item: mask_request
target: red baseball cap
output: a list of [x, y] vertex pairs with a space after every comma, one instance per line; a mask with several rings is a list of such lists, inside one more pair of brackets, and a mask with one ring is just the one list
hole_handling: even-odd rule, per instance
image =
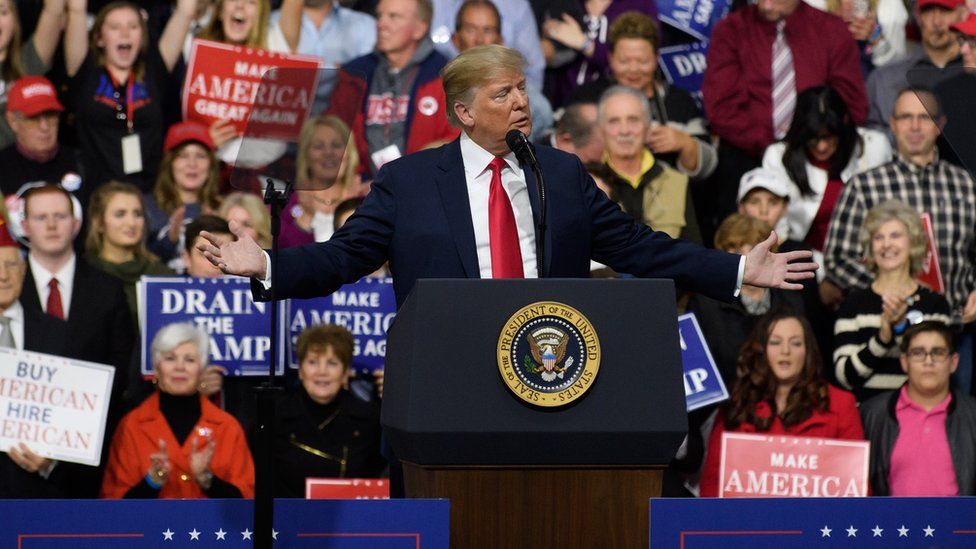
[[216, 149], [211, 138], [207, 127], [197, 122], [189, 121], [185, 121], [173, 125], [169, 128], [164, 141], [164, 152], [168, 152], [174, 148], [187, 142], [197, 142], [212, 151]]
[[968, 36], [976, 36], [976, 13], [970, 13], [965, 21], [951, 25], [950, 28], [952, 30]]
[[13, 83], [8, 94], [7, 111], [20, 113], [26, 116], [34, 116], [44, 112], [52, 111], [63, 112], [64, 108], [57, 98], [57, 91], [51, 82], [43, 76], [24, 76]]
[[918, 0], [917, 5], [917, 9], [920, 11], [931, 6], [938, 6], [949, 10], [953, 10], [965, 3], [965, 0]]

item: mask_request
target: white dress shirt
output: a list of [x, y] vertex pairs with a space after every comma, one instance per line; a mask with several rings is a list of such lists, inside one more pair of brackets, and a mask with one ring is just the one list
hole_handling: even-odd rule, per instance
[[[12, 305], [2, 312], [0, 316], [6, 317], [11, 320], [10, 325], [16, 349], [20, 350], [24, 350], [24, 336], [25, 332], [24, 315], [24, 311], [22, 305], [16, 300]], [[0, 332], [4, 329], [1, 325]]]
[[52, 278], [56, 278], [61, 297], [64, 320], [68, 319], [70, 309], [77, 256], [73, 254], [67, 263], [56, 273], [51, 273], [39, 264], [29, 253], [28, 260], [42, 309], [47, 313], [47, 303], [50, 292], [49, 284]]
[[[489, 239], [489, 221], [488, 202], [490, 185], [492, 174], [489, 165], [495, 156], [477, 144], [462, 131], [460, 139], [460, 146], [473, 225], [480, 273], [481, 278], [492, 278], [491, 254]], [[515, 219], [523, 264], [523, 271], [525, 278], [537, 278], [535, 230], [528, 190], [523, 172], [513, 152], [503, 157], [508, 167], [501, 172], [502, 185], [511, 202]]]

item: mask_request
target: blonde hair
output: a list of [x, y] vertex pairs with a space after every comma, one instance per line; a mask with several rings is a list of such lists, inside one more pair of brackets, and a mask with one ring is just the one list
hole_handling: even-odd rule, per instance
[[[257, 0], [258, 4], [257, 16], [245, 42], [239, 45], [254, 48], [267, 49], [267, 29], [269, 25], [270, 4], [269, 0]], [[221, 14], [226, 0], [216, 0], [213, 10], [213, 15], [207, 27], [201, 31], [198, 38], [228, 43], [221, 19]]]
[[460, 128], [462, 124], [455, 114], [454, 107], [457, 102], [466, 105], [471, 103], [477, 90], [499, 74], [512, 71], [523, 73], [528, 63], [519, 51], [498, 45], [483, 45], [466, 50], [450, 61], [441, 71], [441, 75], [447, 103], [446, 112], [449, 122], [454, 126]]
[[895, 220], [901, 222], [906, 228], [909, 239], [909, 267], [911, 276], [915, 276], [923, 270], [923, 262], [928, 251], [928, 241], [918, 212], [907, 205], [897, 200], [888, 200], [877, 205], [868, 212], [860, 230], [858, 241], [863, 251], [866, 264], [870, 270], [875, 271], [877, 267], [871, 252], [873, 236], [885, 222]]
[[143, 195], [135, 185], [116, 181], [111, 181], [96, 188], [89, 200], [87, 216], [90, 224], [85, 242], [86, 251], [93, 257], [99, 257], [104, 245], [104, 219], [108, 205], [113, 197], [120, 194], [125, 194], [135, 197], [139, 202], [145, 221], [138, 243], [132, 252], [137, 258], [152, 260], [159, 259], [147, 250], [145, 242], [148, 230], [147, 209]]
[[247, 211], [252, 220], [255, 229], [258, 235], [258, 244], [263, 248], [270, 247], [271, 242], [270, 221], [270, 216], [264, 204], [263, 200], [254, 194], [237, 191], [226, 196], [223, 201], [218, 211], [218, 215], [227, 220], [227, 215], [230, 209], [234, 207], [239, 207]]
[[306, 121], [303, 125], [300, 134], [296, 160], [295, 188], [302, 189], [307, 185], [311, 178], [311, 169], [307, 157], [311, 146], [311, 142], [316, 130], [321, 127], [329, 127], [338, 134], [340, 139], [346, 142], [343, 170], [338, 174], [336, 183], [345, 188], [349, 187], [354, 181], [359, 169], [360, 159], [350, 128], [343, 120], [333, 115], [320, 115]]
[[11, 84], [24, 75], [23, 68], [21, 64], [22, 34], [19, 12], [16, 4], [16, 0], [6, 0], [10, 11], [13, 25], [10, 41], [7, 47], [6, 56], [0, 65], [0, 79], [9, 84]]
[[714, 238], [715, 248], [724, 251], [741, 249], [745, 245], [754, 246], [766, 240], [773, 229], [766, 222], [743, 214], [735, 213], [724, 219], [716, 231]]
[[177, 155], [188, 145], [193, 144], [200, 146], [206, 150], [210, 161], [207, 180], [198, 192], [198, 202], [205, 208], [216, 210], [220, 205], [219, 177], [220, 178], [218, 162], [213, 151], [204, 145], [194, 141], [188, 141], [175, 147], [164, 154], [156, 180], [153, 195], [159, 208], [168, 215], [183, 205], [172, 171], [172, 164]]

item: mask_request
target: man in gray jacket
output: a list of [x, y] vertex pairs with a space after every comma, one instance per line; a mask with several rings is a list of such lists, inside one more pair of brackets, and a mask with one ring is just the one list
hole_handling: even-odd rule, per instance
[[942, 496], [973, 495], [976, 491], [976, 399], [950, 389], [950, 376], [958, 367], [959, 356], [955, 351], [952, 329], [940, 322], [926, 321], [909, 327], [902, 338], [900, 362], [909, 379], [901, 389], [879, 395], [863, 404], [860, 408], [866, 437], [871, 443], [870, 481], [873, 496]]

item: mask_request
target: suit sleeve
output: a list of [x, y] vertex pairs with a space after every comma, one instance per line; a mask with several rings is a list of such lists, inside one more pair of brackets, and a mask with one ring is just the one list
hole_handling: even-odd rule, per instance
[[685, 240], [673, 239], [663, 233], [638, 224], [616, 204], [610, 201], [597, 187], [576, 158], [577, 178], [582, 186], [582, 195], [591, 220], [592, 258], [610, 267], [616, 271], [646, 278], [669, 278], [674, 280], [678, 287], [724, 301], [733, 299], [736, 286], [740, 256], [706, 248]]
[[[391, 171], [385, 165], [378, 173], [363, 203], [350, 218], [329, 241], [288, 248], [280, 250], [278, 268], [272, 275], [277, 298], [309, 298], [331, 294], [344, 284], [354, 282], [380, 268], [387, 259], [390, 245], [393, 237], [394, 221], [396, 214]], [[256, 300], [267, 301], [271, 297], [258, 280], [252, 279], [251, 287]]]

